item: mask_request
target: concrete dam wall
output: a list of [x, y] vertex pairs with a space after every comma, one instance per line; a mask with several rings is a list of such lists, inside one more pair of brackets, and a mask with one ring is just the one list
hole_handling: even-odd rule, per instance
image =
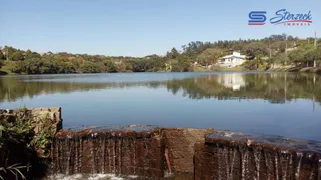
[[197, 180], [212, 179], [246, 180], [259, 179], [266, 180], [270, 179], [281, 180], [320, 180], [321, 176], [321, 143], [295, 140], [278, 137], [247, 134], [209, 129], [200, 129], [160, 128], [151, 126], [139, 125], [132, 125], [128, 126], [91, 128], [82, 130], [62, 130], [57, 133], [55, 140], [53, 144], [52, 155], [53, 172], [66, 174], [83, 173], [111, 173], [121, 175], [136, 175], [140, 177], [148, 177], [152, 179], [159, 179], [170, 176], [169, 173], [189, 173], [188, 178]]
[[[96, 127], [61, 129], [62, 120], [60, 108], [39, 108], [28, 110], [35, 121], [34, 131], [41, 131], [41, 126], [36, 117], [47, 113], [52, 120], [52, 124], [48, 124], [56, 132], [51, 142], [50, 152], [46, 154], [37, 150], [38, 156], [46, 160], [47, 168], [43, 169], [46, 177], [56, 174], [66, 176], [76, 174], [115, 174], [123, 177], [136, 176], [140, 179], [190, 179], [205, 180], [209, 179], [232, 180], [321, 180], [321, 142], [296, 140], [275, 136], [268, 136], [233, 132], [214, 129], [172, 128], [159, 127], [148, 125], [139, 125]], [[15, 148], [19, 155], [7, 154], [12, 148], [18, 146], [8, 143], [0, 149], [0, 167], [4, 165], [5, 159], [13, 158], [12, 164], [18, 162], [20, 157], [26, 157]], [[6, 121], [13, 121], [11, 110], [0, 110], [0, 123]]]

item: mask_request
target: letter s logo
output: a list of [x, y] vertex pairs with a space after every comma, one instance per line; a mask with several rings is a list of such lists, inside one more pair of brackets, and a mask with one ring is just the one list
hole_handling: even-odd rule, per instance
[[264, 25], [266, 20], [266, 15], [265, 17], [266, 11], [251, 11], [249, 14], [250, 21], [249, 19], [248, 24], [249, 25]]

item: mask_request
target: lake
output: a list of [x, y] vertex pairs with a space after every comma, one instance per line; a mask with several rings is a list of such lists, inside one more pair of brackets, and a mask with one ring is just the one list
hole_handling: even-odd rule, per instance
[[93, 126], [139, 124], [148, 124], [169, 127], [216, 128], [243, 132], [285, 136], [286, 137], [321, 141], [321, 88], [321, 76], [316, 74], [276, 73], [223, 73], [219, 72], [209, 73], [198, 73], [131, 73], [97, 74], [42, 75], [10, 76], [0, 76], [0, 109], [7, 109], [23, 107], [33, 108], [38, 107], [53, 107], [58, 106], [62, 107], [63, 124], [64, 128], [80, 126]]

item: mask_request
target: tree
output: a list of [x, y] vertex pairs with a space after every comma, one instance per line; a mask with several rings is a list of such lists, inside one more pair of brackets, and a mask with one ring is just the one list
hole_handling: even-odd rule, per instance
[[25, 59], [40, 58], [41, 58], [41, 55], [35, 52], [31, 52], [30, 50], [27, 50], [25, 54]]
[[209, 48], [205, 50], [197, 57], [197, 63], [202, 65], [205, 66], [206, 66], [217, 63], [218, 59], [223, 55], [223, 51], [222, 49], [214, 48]]
[[308, 62], [307, 63], [307, 67], [310, 62], [311, 65], [313, 61], [313, 67], [316, 67], [316, 62], [317, 60], [321, 60], [321, 54], [320, 49], [314, 48], [313, 49], [307, 50], [304, 54], [304, 61]]
[[171, 51], [171, 58], [173, 59], [177, 58], [180, 54], [177, 50], [176, 48], [172, 48]]
[[259, 65], [258, 60], [250, 60], [245, 62], [242, 64], [242, 68], [243, 67], [246, 69], [250, 70], [254, 70], [258, 69], [258, 63]]
[[178, 59], [178, 67], [181, 72], [187, 72], [191, 70], [190, 68], [191, 66], [191, 59], [189, 57], [185, 56], [179, 56]]
[[253, 42], [249, 44], [248, 44], [246, 48], [246, 55], [249, 56], [253, 58], [259, 56], [264, 56], [268, 55], [269, 52], [268, 49], [267, 45], [262, 42]]
[[125, 72], [126, 70], [126, 64], [124, 62], [120, 62], [116, 64], [117, 73], [118, 72]]
[[14, 48], [9, 46], [5, 46], [2, 51], [5, 52], [6, 58], [8, 60], [10, 60], [10, 55], [11, 55], [18, 50]]
[[17, 51], [13, 53], [14, 54], [9, 55], [9, 59], [13, 61], [17, 61], [24, 60], [24, 57], [21, 51]]
[[103, 62], [105, 72], [117, 72], [117, 69], [115, 65], [112, 61], [108, 59], [109, 60], [105, 60], [104, 63]]
[[294, 50], [289, 53], [289, 55], [288, 55], [290, 60], [297, 65], [304, 65], [307, 67], [311, 66], [309, 65], [311, 64], [317, 60], [320, 59], [320, 50], [313, 47], [313, 45], [309, 44], [302, 44], [301, 46]]
[[1, 50], [0, 51], [0, 61], [3, 60], [7, 59], [6, 58]]
[[277, 54], [273, 59], [273, 62], [279, 64], [285, 65], [289, 60], [289, 57], [286, 56], [285, 53], [281, 53]]
[[101, 72], [101, 70], [99, 66], [95, 63], [89, 61], [85, 61], [81, 64], [80, 65], [80, 71], [83, 73], [97, 73]]

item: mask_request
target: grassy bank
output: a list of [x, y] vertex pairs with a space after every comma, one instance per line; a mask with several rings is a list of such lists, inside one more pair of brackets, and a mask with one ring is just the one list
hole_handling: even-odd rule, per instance
[[241, 67], [234, 67], [232, 68], [222, 67], [217, 71], [222, 72], [242, 72], [247, 70]]
[[316, 73], [321, 74], [321, 68], [319, 67], [303, 67], [305, 68], [297, 67], [292, 67], [290, 68], [272, 68], [267, 71], [272, 72], [299, 72], [312, 73]]
[[11, 75], [16, 73], [12, 73], [7, 66], [3, 66], [0, 70], [0, 75]]
[[12, 72], [11, 69], [10, 63], [5, 62], [7, 61], [2, 61], [2, 67], [0, 69], [0, 75], [11, 75], [16, 74]]

